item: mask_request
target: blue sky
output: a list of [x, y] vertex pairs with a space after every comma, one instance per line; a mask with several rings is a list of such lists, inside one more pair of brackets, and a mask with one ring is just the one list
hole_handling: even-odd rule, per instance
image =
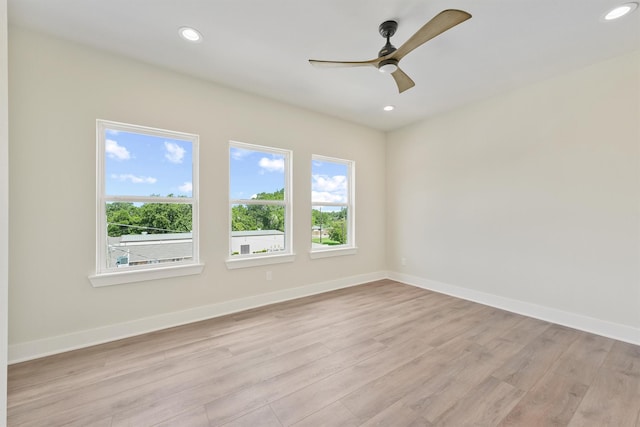
[[230, 197], [233, 199], [250, 199], [258, 193], [272, 193], [285, 187], [285, 177], [284, 173], [285, 161], [285, 156], [266, 152], [254, 151], [244, 149], [236, 147], [230, 147]]
[[105, 147], [106, 154], [105, 169], [105, 191], [107, 195], [121, 195], [148, 196], [152, 194], [182, 196], [192, 197], [192, 144], [188, 141], [178, 140], [121, 131], [106, 130]]
[[[232, 199], [250, 199], [260, 192], [272, 193], [285, 187], [285, 177], [284, 173], [285, 159], [284, 155], [258, 151], [253, 151], [236, 147], [230, 147], [230, 194]], [[314, 160], [312, 164], [312, 173], [311, 182], [312, 200], [316, 202], [347, 202], [347, 165], [338, 163]]]
[[[122, 131], [107, 130], [105, 145], [106, 156], [105, 171], [106, 195], [150, 196], [152, 194], [183, 196], [192, 196], [192, 145], [189, 141], [179, 140]], [[248, 150], [236, 147], [230, 147], [230, 194], [233, 199], [249, 199], [262, 192], [272, 193], [285, 187], [285, 155], [266, 152]], [[312, 201], [317, 202], [335, 202], [339, 203], [347, 201], [347, 165], [326, 161], [313, 160], [311, 181]]]

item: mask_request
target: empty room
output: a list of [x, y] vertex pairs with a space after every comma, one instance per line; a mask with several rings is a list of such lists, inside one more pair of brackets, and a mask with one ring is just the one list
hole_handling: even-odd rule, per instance
[[17, 426], [640, 426], [640, 12], [637, 1], [474, 0], [392, 1], [0, 0], [0, 365], [0, 425]]

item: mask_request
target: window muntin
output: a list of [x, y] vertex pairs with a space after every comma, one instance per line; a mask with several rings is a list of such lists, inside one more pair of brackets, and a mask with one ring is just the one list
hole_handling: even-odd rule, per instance
[[354, 161], [345, 160], [315, 155], [312, 158], [312, 168], [311, 187], [312, 201], [311, 222], [312, 226], [311, 233], [312, 251], [321, 251], [355, 246], [353, 190]]
[[97, 257], [96, 276], [169, 267], [198, 264], [197, 175], [198, 135], [188, 134], [120, 123], [97, 120], [98, 161], [98, 186]]
[[290, 167], [291, 151], [236, 142], [230, 142], [230, 245], [230, 259], [237, 259], [292, 254], [291, 225], [291, 210]]

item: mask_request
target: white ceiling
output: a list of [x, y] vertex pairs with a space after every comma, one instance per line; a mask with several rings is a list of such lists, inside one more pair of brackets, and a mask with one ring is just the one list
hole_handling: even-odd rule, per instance
[[[9, 23], [120, 54], [245, 91], [383, 130], [392, 130], [448, 109], [575, 68], [640, 49], [640, 9], [617, 21], [603, 23], [602, 16], [607, 10], [628, 0], [261, 0], [8, 0]], [[378, 25], [389, 18], [398, 21], [399, 28], [391, 43], [398, 47], [426, 22], [443, 9], [464, 9], [474, 17], [446, 32], [412, 52], [402, 60], [401, 67], [417, 85], [400, 95], [392, 78], [370, 67], [321, 69], [312, 67], [307, 59], [346, 60], [374, 59], [385, 41], [378, 33]], [[189, 44], [177, 35], [180, 26], [193, 26], [204, 35], [203, 43]], [[381, 110], [387, 104], [395, 104], [396, 110], [388, 113]]]

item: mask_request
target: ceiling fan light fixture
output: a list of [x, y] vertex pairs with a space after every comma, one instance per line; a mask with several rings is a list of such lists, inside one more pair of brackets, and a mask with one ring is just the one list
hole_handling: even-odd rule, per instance
[[398, 61], [394, 59], [386, 59], [388, 60], [381, 61], [379, 65], [378, 70], [383, 73], [387, 73], [389, 74], [395, 72], [398, 68]]
[[189, 27], [181, 27], [179, 30], [179, 35], [184, 39], [188, 41], [197, 43], [202, 41], [202, 36], [200, 32], [193, 28]]
[[377, 68], [381, 73], [391, 74], [397, 86], [399, 94], [415, 86], [415, 82], [402, 70], [398, 67], [398, 63], [408, 54], [428, 41], [472, 17], [469, 13], [461, 10], [453, 9], [448, 9], [442, 11], [430, 20], [419, 29], [397, 49], [391, 44], [390, 37], [394, 35], [398, 25], [396, 21], [385, 21], [379, 27], [379, 34], [386, 39], [386, 43], [379, 52], [377, 58], [363, 61], [330, 61], [309, 59], [309, 63], [315, 66], [351, 67], [358, 67], [369, 66]]
[[612, 9], [604, 15], [604, 20], [609, 21], [618, 19], [628, 14], [633, 11], [638, 7], [638, 3], [634, 2], [629, 2], [616, 7]]

